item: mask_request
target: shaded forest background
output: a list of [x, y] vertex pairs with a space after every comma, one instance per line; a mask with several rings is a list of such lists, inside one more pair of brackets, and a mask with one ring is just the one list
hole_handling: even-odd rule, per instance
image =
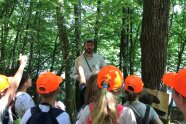
[[18, 62], [17, 59], [20, 53], [27, 54], [29, 58], [28, 65], [26, 69], [30, 74], [33, 80], [33, 87], [31, 93], [37, 102], [37, 96], [35, 90], [35, 81], [41, 72], [49, 70], [65, 77], [62, 94], [58, 98], [64, 101], [67, 106], [67, 111], [70, 115], [72, 120], [76, 114], [74, 98], [74, 91], [75, 87], [74, 82], [70, 77], [75, 58], [83, 51], [83, 45], [86, 39], [94, 39], [96, 42], [95, 52], [101, 54], [105, 59], [108, 65], [111, 64], [119, 67], [122, 71], [125, 77], [130, 74], [135, 74], [141, 76], [146, 87], [153, 89], [164, 91], [166, 90], [161, 81], [162, 74], [167, 71], [177, 71], [181, 68], [185, 67], [186, 63], [185, 45], [186, 41], [186, 2], [183, 0], [127, 0], [0, 0], [0, 73], [11, 75], [15, 72], [18, 66]]

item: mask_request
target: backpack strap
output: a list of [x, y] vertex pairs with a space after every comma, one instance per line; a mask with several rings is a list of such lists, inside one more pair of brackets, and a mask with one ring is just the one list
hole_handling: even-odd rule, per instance
[[118, 104], [117, 107], [118, 118], [119, 118], [123, 110], [124, 106], [120, 104]]
[[39, 109], [39, 105], [35, 105], [37, 106], [31, 108], [30, 110], [31, 112], [31, 116], [28, 120], [26, 124], [30, 124], [30, 122], [34, 114], [35, 115], [37, 113], [41, 112], [40, 107]]
[[92, 103], [91, 103], [88, 105], [89, 107], [90, 112], [92, 112], [94, 108], [94, 104]]
[[[64, 111], [58, 108], [52, 108], [52, 105], [51, 105], [47, 103], [41, 103], [42, 105], [46, 105], [50, 106], [50, 110], [48, 111], [49, 115], [50, 113], [55, 122], [57, 122], [56, 118], [61, 114], [64, 112]], [[40, 108], [39, 109], [39, 105], [36, 106], [31, 108], [31, 116], [29, 120], [28, 119], [27, 124], [29, 124], [33, 116], [34, 115], [38, 113], [42, 112]]]
[[143, 124], [148, 124], [148, 120], [150, 111], [150, 105], [146, 105], [146, 110], [144, 118], [144, 122], [146, 122]]
[[[86, 124], [91, 124], [92, 123], [92, 119], [91, 115], [89, 115], [86, 121]], [[92, 112], [94, 108], [94, 104], [92, 103], [88, 104], [88, 106], [91, 114], [91, 112]]]
[[[37, 113], [41, 112], [41, 108], [40, 110], [39, 105], [35, 105], [37, 106], [31, 108], [31, 115], [35, 115]], [[42, 105], [46, 105], [50, 107], [49, 113], [51, 111], [52, 105], [51, 105], [47, 103], [41, 103]]]
[[57, 108], [53, 108], [51, 109], [51, 113], [53, 117], [53, 118], [57, 118], [58, 116], [64, 112], [62, 109]]
[[124, 106], [120, 104], [118, 104], [117, 107], [117, 113], [118, 117], [117, 118], [114, 122], [114, 124], [117, 124], [117, 120], [120, 116], [123, 110]]
[[[145, 114], [143, 118], [143, 120], [144, 124], [148, 124], [148, 120], [150, 109], [150, 105], [146, 104], [148, 105], [144, 104], [146, 105], [146, 109]], [[137, 110], [134, 106], [130, 106], [130, 107], [134, 112], [135, 113], [136, 113], [138, 117], [142, 117], [142, 116]]]
[[133, 111], [138, 117], [142, 117], [142, 116], [137, 110], [134, 106], [130, 106], [130, 107]]
[[92, 71], [92, 70], [89, 64], [85, 55], [86, 54], [83, 54], [84, 58], [85, 59], [90, 71], [91, 73]]
[[18, 117], [18, 115], [15, 110], [15, 104], [17, 100], [20, 96], [24, 95], [24, 93], [17, 93], [14, 98], [14, 101], [12, 102], [11, 109], [13, 120], [17, 120], [21, 118]]
[[10, 116], [8, 110], [6, 110], [6, 113], [2, 121], [2, 124], [8, 124]]

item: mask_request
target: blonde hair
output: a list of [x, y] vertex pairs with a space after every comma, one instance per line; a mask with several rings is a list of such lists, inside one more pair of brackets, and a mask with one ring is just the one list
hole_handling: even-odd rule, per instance
[[97, 106], [93, 108], [95, 109], [91, 112], [91, 117], [93, 118], [92, 120], [92, 124], [99, 124], [97, 123], [106, 124], [113, 124], [116, 120], [118, 115], [117, 114], [117, 110], [116, 108], [117, 104], [115, 96], [105, 88], [101, 89], [103, 90], [100, 90], [96, 98], [98, 99], [94, 102], [94, 106]]

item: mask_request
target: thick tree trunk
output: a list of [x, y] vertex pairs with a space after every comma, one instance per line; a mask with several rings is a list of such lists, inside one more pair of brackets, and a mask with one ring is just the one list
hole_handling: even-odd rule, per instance
[[129, 50], [128, 52], [129, 44], [129, 25], [125, 23], [128, 21], [129, 9], [130, 8], [124, 8], [123, 6], [123, 11], [122, 24], [122, 28], [120, 42], [120, 57], [119, 68], [123, 70], [123, 75], [125, 79], [128, 75], [129, 65]]
[[70, 72], [72, 64], [70, 53], [70, 44], [68, 38], [67, 30], [64, 24], [64, 20], [62, 11], [63, 7], [63, 4], [59, 1], [58, 0], [58, 5], [56, 9], [57, 21], [58, 31], [60, 43], [62, 52], [63, 58], [65, 65], [65, 75], [66, 91], [66, 105], [67, 111], [69, 114], [71, 118], [71, 122], [74, 122], [75, 112], [75, 107], [74, 90], [74, 85], [70, 77]]
[[141, 50], [142, 70], [142, 78], [146, 88], [147, 87], [153, 89], [158, 89], [160, 88], [161, 78], [165, 70], [166, 65], [167, 53], [168, 33], [168, 24], [170, 5], [170, 0], [144, 0], [143, 13], [142, 28], [140, 40], [141, 46]]

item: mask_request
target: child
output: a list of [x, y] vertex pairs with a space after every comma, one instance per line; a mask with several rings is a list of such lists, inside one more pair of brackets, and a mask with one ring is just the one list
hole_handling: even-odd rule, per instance
[[162, 124], [162, 123], [158, 115], [155, 110], [151, 107], [150, 106], [148, 107], [143, 103], [139, 101], [139, 96], [143, 89], [143, 81], [138, 76], [134, 75], [129, 75], [125, 80], [124, 84], [125, 92], [126, 96], [127, 94], [128, 100], [124, 105], [125, 106], [129, 107], [133, 110], [136, 115], [136, 119], [137, 123], [141, 123], [145, 124], [145, 122], [147, 123]]
[[93, 103], [91, 103], [85, 107], [82, 111], [79, 120], [75, 123], [82, 124], [90, 123], [95, 124], [111, 124], [115, 123], [120, 124], [136, 124], [135, 116], [133, 112], [130, 108], [125, 107], [119, 104], [117, 104], [116, 100], [115, 95], [118, 95], [120, 92], [122, 87], [123, 79], [121, 71], [117, 68], [117, 67], [109, 65], [111, 66], [104, 66], [100, 71], [98, 74], [97, 83], [99, 90], [96, 97], [95, 96], [96, 100], [95, 99]]
[[184, 121], [180, 123], [182, 124], [186, 124], [186, 68], [181, 69], [178, 73], [167, 73], [163, 75], [163, 82], [167, 85], [173, 89], [173, 96], [172, 94], [173, 99], [175, 102], [177, 106], [182, 112], [184, 115]]
[[[20, 81], [22, 77], [22, 74], [27, 62], [27, 56], [22, 55], [21, 54], [19, 58], [20, 62], [20, 65], [16, 73], [12, 79], [10, 83], [9, 82], [7, 77], [3, 75], [0, 75], [0, 124], [4, 124], [13, 123], [13, 119], [11, 118], [8, 117], [10, 117], [9, 114], [10, 115], [8, 111], [10, 104], [12, 101], [15, 93], [19, 85]], [[5, 115], [9, 115], [8, 116], [6, 120]]]
[[22, 77], [21, 81], [16, 94], [15, 102], [14, 106], [15, 110], [15, 115], [16, 113], [17, 117], [22, 118], [22, 117], [26, 111], [28, 109], [35, 106], [35, 104], [31, 96], [27, 93], [27, 89], [31, 87], [32, 85], [32, 79], [31, 79], [29, 74], [27, 73], [29, 72], [24, 71]]
[[59, 76], [58, 76], [51, 72], [47, 72], [42, 74], [37, 78], [36, 85], [37, 91], [41, 98], [41, 103], [35, 107], [33, 107], [27, 110], [22, 119], [20, 124], [26, 124], [26, 123], [30, 124], [34, 124], [50, 123], [66, 124], [70, 124], [70, 122], [69, 115], [65, 112], [62, 110], [58, 108], [55, 108], [56, 98], [58, 93], [60, 93], [60, 84], [62, 83], [63, 79]]

